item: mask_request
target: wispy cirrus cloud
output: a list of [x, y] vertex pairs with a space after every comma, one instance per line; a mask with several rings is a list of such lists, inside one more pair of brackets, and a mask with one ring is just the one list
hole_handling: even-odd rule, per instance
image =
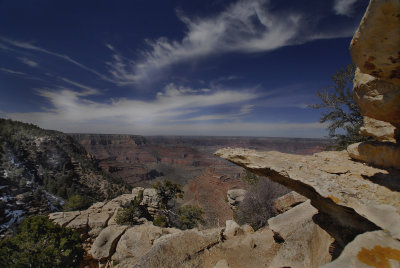
[[13, 70], [6, 68], [0, 68], [0, 71], [10, 74], [15, 75], [26, 75], [26, 73], [21, 72]]
[[[229, 90], [194, 89], [175, 86], [174, 84], [169, 84], [162, 92], [158, 92], [153, 100], [143, 100], [123, 98], [117, 99], [112, 99], [102, 102], [97, 102], [90, 100], [87, 97], [98, 93], [95, 89], [83, 87], [85, 90], [80, 92], [64, 88], [58, 88], [57, 90], [41, 89], [37, 89], [37, 94], [45, 98], [52, 105], [43, 112], [23, 113], [16, 113], [7, 115], [14, 119], [36, 123], [42, 126], [50, 123], [62, 129], [62, 125], [81, 123], [87, 123], [99, 120], [101, 121], [118, 122], [126, 124], [140, 124], [173, 122], [175, 120], [193, 113], [205, 111], [208, 107], [238, 103], [242, 103], [257, 98], [259, 94], [249, 91], [242, 92]], [[250, 106], [241, 111], [242, 114], [250, 112]], [[72, 84], [81, 85], [71, 81], [65, 80]], [[225, 114], [225, 119], [229, 119], [229, 114]], [[236, 114], [232, 114], [231, 118], [236, 117]]]
[[269, 0], [251, 0], [249, 1], [239, 1], [228, 6], [225, 10], [218, 14], [210, 17], [198, 17], [192, 18], [179, 11], [177, 13], [179, 18], [185, 25], [187, 29], [186, 33], [182, 40], [173, 40], [163, 37], [156, 40], [145, 40], [150, 48], [141, 52], [141, 59], [135, 60], [124, 58], [112, 45], [106, 45], [113, 51], [113, 60], [108, 62], [109, 72], [117, 83], [121, 85], [133, 84], [139, 81], [151, 79], [163, 69], [173, 64], [193, 59], [231, 52], [252, 53], [274, 50], [286, 46], [303, 43], [318, 39], [325, 39], [349, 36], [353, 34], [355, 26], [335, 32], [329, 30], [314, 32], [315, 25], [320, 18], [310, 18], [300, 12], [288, 11], [281, 13], [276, 13], [269, 11]]
[[38, 65], [38, 63], [26, 57], [18, 57], [19, 60], [23, 63], [31, 67], [37, 67]]
[[[40, 47], [28, 42], [22, 42], [3, 37], [0, 36], [0, 41], [3, 43], [0, 43], [0, 48], [3, 49], [12, 51], [16, 53], [20, 53], [21, 52], [17, 49], [38, 52], [53, 56], [59, 58], [68, 62], [74, 65], [95, 75], [104, 80], [112, 82], [108, 77], [85, 65], [73, 59], [67, 55], [54, 52], [50, 50]], [[39, 64], [25, 57], [18, 57], [19, 60], [28, 65], [35, 67]]]
[[351, 15], [353, 10], [352, 9], [354, 5], [358, 0], [335, 0], [334, 3], [333, 10], [334, 10], [336, 14], [341, 15], [349, 16]]

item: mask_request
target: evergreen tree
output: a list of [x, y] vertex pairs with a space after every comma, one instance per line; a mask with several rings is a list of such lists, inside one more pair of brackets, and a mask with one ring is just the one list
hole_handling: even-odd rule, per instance
[[361, 136], [359, 133], [360, 128], [363, 124], [363, 119], [358, 106], [353, 99], [352, 89], [354, 76], [356, 67], [354, 64], [350, 64], [343, 68], [342, 68], [332, 76], [333, 85], [329, 87], [317, 92], [317, 96], [321, 99], [321, 103], [309, 105], [311, 107], [315, 109], [322, 109], [323, 111], [320, 119], [320, 123], [328, 123], [327, 129], [329, 134], [328, 137], [334, 141], [334, 144], [331, 148], [339, 150], [345, 149], [349, 144], [368, 140], [368, 138]]

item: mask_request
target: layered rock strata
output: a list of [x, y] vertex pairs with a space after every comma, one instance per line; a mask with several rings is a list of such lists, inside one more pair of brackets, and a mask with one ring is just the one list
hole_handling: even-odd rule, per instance
[[328, 230], [343, 246], [352, 240], [357, 234], [378, 229], [388, 230], [396, 238], [400, 238], [400, 192], [396, 192], [400, 171], [390, 171], [369, 166], [358, 162], [352, 161], [346, 152], [323, 152], [308, 156], [294, 155], [275, 152], [260, 152], [252, 150], [227, 148], [216, 151], [217, 155], [249, 170], [259, 175], [266, 176], [272, 180], [278, 182], [310, 199], [313, 206], [339, 224], [337, 230]]
[[364, 125], [359, 134], [373, 137], [378, 141], [373, 143], [364, 143], [354, 144], [348, 148], [350, 156], [354, 159], [364, 161], [370, 164], [387, 168], [400, 168], [400, 148], [399, 139], [400, 117], [400, 0], [371, 0], [367, 10], [358, 29], [353, 38], [350, 46], [350, 50], [354, 63], [358, 66], [354, 80], [353, 96], [360, 108], [361, 113], [364, 117]]

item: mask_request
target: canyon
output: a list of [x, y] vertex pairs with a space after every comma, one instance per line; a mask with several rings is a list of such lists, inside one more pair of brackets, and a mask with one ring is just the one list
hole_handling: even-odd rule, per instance
[[201, 137], [179, 136], [151, 136], [123, 135], [89, 134], [68, 134], [76, 141], [82, 145], [96, 160], [103, 171], [116, 178], [120, 178], [134, 187], [150, 187], [156, 180], [169, 180], [182, 185], [185, 192], [184, 199], [177, 201], [184, 206], [188, 204], [200, 206], [204, 211], [207, 226], [212, 227], [223, 225], [226, 220], [232, 219], [233, 215], [229, 205], [225, 202], [227, 191], [236, 188], [245, 189], [250, 186], [241, 180], [244, 174], [244, 169], [214, 155], [215, 151], [224, 147], [247, 147], [260, 150], [271, 150], [290, 153], [307, 155], [321, 151], [331, 143], [327, 140], [321, 139], [250, 137]]

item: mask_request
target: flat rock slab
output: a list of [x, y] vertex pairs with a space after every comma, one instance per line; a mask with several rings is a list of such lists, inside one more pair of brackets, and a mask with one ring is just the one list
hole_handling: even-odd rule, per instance
[[393, 267], [391, 268], [400, 267], [400, 242], [393, 238], [383, 231], [376, 231], [372, 232], [367, 232], [356, 237], [355, 240], [347, 245], [339, 258], [334, 261], [323, 266], [323, 268], [351, 267]]
[[109, 226], [102, 230], [94, 242], [90, 251], [90, 253], [94, 259], [100, 260], [110, 258], [114, 252], [118, 241], [125, 231], [129, 226], [120, 226], [112, 225], [114, 226]]
[[55, 223], [63, 227], [67, 226], [70, 222], [76, 218], [81, 213], [78, 211], [73, 211], [71, 212], [58, 212], [50, 214], [49, 215], [49, 219], [53, 221]]
[[346, 151], [336, 152], [323, 152], [308, 156], [288, 154], [277, 152], [261, 152], [253, 150], [225, 148], [218, 150], [215, 154], [257, 174], [269, 177], [272, 180], [278, 182], [310, 199], [312, 205], [320, 211], [329, 215], [338, 220], [341, 225], [356, 229], [361, 233], [381, 228], [386, 230], [395, 238], [400, 239], [400, 194], [399, 189], [400, 179], [398, 170], [387, 170], [371, 167], [359, 162], [352, 161]]
[[106, 226], [108, 221], [113, 214], [112, 212], [101, 212], [99, 213], [93, 213], [89, 214], [88, 223], [89, 227], [92, 228], [101, 228]]
[[269, 267], [273, 268], [284, 267], [318, 267], [331, 261], [331, 257], [329, 253], [330, 246], [334, 240], [331, 236], [317, 225], [312, 219], [315, 214], [319, 211], [312, 206], [311, 207], [309, 199], [307, 201], [279, 215], [268, 220], [269, 228], [276, 234], [278, 234], [284, 240], [283, 243]]

